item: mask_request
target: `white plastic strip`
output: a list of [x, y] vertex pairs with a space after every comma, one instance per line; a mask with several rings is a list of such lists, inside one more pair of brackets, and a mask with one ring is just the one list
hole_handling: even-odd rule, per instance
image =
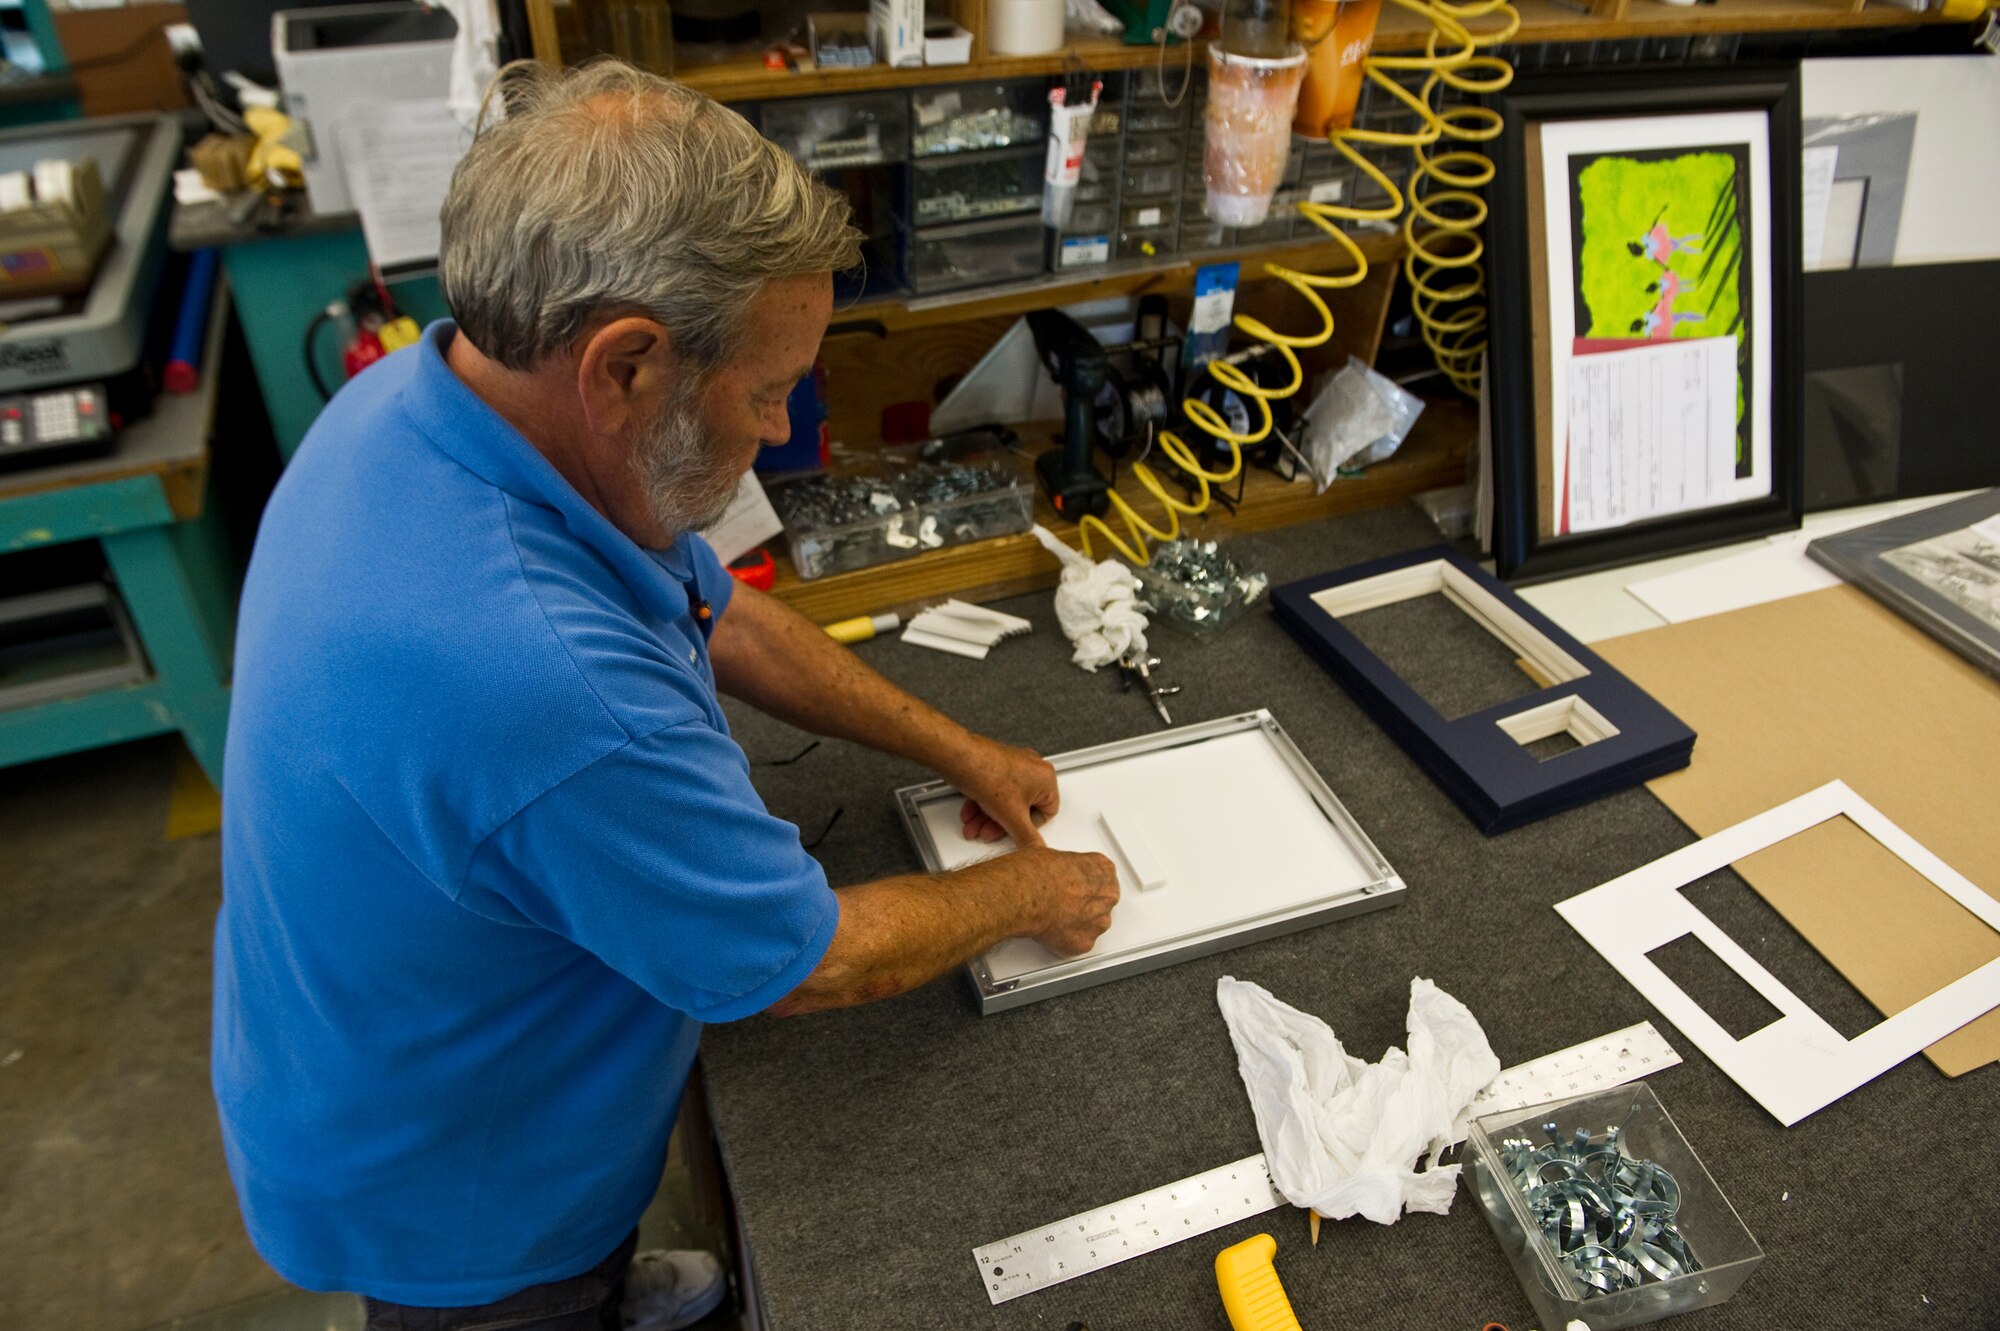
[[978, 660], [984, 660], [989, 652], [989, 647], [970, 643], [924, 630], [913, 623], [904, 629], [901, 638], [903, 642]]
[[[2000, 903], [1958, 874], [1843, 783], [1837, 780], [1559, 904], [1557, 911], [1651, 1003], [1781, 1123], [1791, 1126], [2000, 1004], [2000, 959], [1995, 959], [1849, 1041], [1759, 964], [1680, 893], [1683, 886], [1826, 821], [1844, 816], [1986, 924], [2000, 931]], [[1647, 954], [1691, 933], [1783, 1015], [1739, 1041], [1651, 962]]]
[[1106, 809], [1098, 815], [1101, 826], [1130, 868], [1141, 890], [1152, 891], [1164, 885], [1168, 879], [1167, 869], [1144, 832], [1142, 825], [1127, 814]]

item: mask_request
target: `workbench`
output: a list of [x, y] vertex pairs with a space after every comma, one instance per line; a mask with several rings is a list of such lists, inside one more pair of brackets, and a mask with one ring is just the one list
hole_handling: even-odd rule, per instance
[[[1449, 1216], [1409, 1215], [1390, 1228], [1357, 1219], [1327, 1224], [1315, 1252], [1303, 1213], [1286, 1208], [994, 1308], [970, 1257], [973, 1248], [1256, 1153], [1261, 1147], [1213, 990], [1218, 975], [1237, 975], [1326, 1020], [1353, 1055], [1371, 1061], [1403, 1042], [1410, 978], [1424, 975], [1470, 1006], [1505, 1067], [1650, 1019], [1686, 1061], [1648, 1081], [1767, 1254], [1731, 1303], [1671, 1321], [1676, 1328], [2000, 1326], [2000, 1216], [1982, 1160], [2000, 1128], [2000, 1073], [1991, 1065], [1952, 1081], [1919, 1056], [1786, 1130], [1612, 971], [1550, 907], [1695, 838], [1641, 788], [1488, 839], [1264, 612], [1203, 644], [1162, 629], [1153, 643], [1183, 724], [1268, 706], [1409, 885], [1403, 904], [981, 1019], [962, 974], [877, 1005], [795, 1019], [756, 1018], [707, 1031], [702, 1056], [708, 1099], [761, 1309], [774, 1331], [927, 1328], [1225, 1328], [1211, 1265], [1218, 1250], [1264, 1230], [1278, 1238], [1277, 1268], [1304, 1327], [1473, 1331], [1491, 1318], [1520, 1331], [1536, 1322], [1493, 1236], [1462, 1186]], [[1045, 592], [998, 604], [1037, 626], [978, 663], [878, 639], [858, 649], [870, 665], [974, 727], [1050, 754], [1150, 732], [1158, 725], [1142, 698], [1072, 666]], [[857, 746], [828, 742], [786, 766], [805, 744], [799, 732], [735, 705], [729, 715], [769, 806], [813, 840], [840, 811], [816, 852], [836, 886], [919, 869], [896, 814], [891, 792], [930, 774]], [[1415, 509], [1402, 506], [1241, 537], [1235, 552], [1279, 582], [1437, 541]], [[1428, 693], [1505, 687], [1513, 666], [1463, 614], [1413, 601], [1379, 627], [1399, 660], [1433, 663], [1411, 681]], [[1764, 962], [1829, 1019], [1861, 1001], [1753, 892], [1717, 924], [1765, 947]]]
[[221, 783], [236, 586], [221, 523], [208, 499], [211, 426], [215, 415], [217, 371], [231, 304], [227, 289], [219, 282], [206, 330], [200, 387], [190, 395], [160, 395], [149, 415], [118, 430], [116, 450], [107, 457], [0, 474], [0, 580], [8, 553], [90, 539], [98, 540], [151, 668], [145, 680], [0, 712], [0, 766], [179, 729], [212, 783]]

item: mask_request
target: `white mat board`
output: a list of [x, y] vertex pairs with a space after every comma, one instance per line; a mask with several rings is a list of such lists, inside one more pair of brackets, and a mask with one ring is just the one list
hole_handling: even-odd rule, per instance
[[[1110, 927], [1087, 956], [1101, 962], [1144, 951], [1213, 929], [1294, 910], [1380, 881], [1324, 814], [1265, 734], [1254, 729], [1176, 748], [1143, 753], [1061, 773], [1061, 811], [1041, 829], [1047, 845], [1064, 851], [1104, 853], [1118, 867], [1121, 895]], [[1013, 848], [1011, 840], [988, 844], [963, 839], [956, 796], [927, 802], [920, 812], [944, 869], [955, 869]], [[995, 981], [1014, 979], [1070, 962], [1029, 939], [1014, 939], [989, 951], [985, 958]], [[1131, 828], [1161, 885], [1147, 890], [1101, 819], [1121, 830]]]
[[[1791, 1126], [2000, 1004], [2000, 959], [1994, 960], [1848, 1041], [1687, 900], [1680, 888], [1826, 821], [1844, 816], [1986, 924], [2000, 930], [2000, 904], [1928, 851], [1847, 786], [1837, 780], [1561, 903], [1555, 908], [1624, 978], [1781, 1123]], [[1782, 1015], [1765, 1027], [1738, 1041], [1646, 956], [1685, 935], [1694, 935]]]

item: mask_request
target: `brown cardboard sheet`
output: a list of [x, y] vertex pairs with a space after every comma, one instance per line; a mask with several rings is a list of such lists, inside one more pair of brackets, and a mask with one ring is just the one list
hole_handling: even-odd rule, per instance
[[[2000, 898], [2000, 685], [1853, 587], [1843, 586], [1594, 644], [1595, 651], [1675, 712], [1699, 735], [1690, 767], [1651, 782], [1649, 787], [1691, 830], [1704, 837], [1827, 782], [1842, 779], [1910, 835], [1990, 895]], [[1736, 870], [1867, 999], [1890, 1015], [2000, 955], [2000, 936], [1842, 819], [1739, 862]], [[2000, 1057], [2000, 1008], [1925, 1050], [1942, 1072], [1955, 1077]]]

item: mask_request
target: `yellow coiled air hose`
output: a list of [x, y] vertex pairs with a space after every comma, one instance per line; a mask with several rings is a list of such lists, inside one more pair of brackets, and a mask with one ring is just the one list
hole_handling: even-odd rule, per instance
[[[1507, 0], [1479, 0], [1461, 5], [1444, 0], [1392, 0], [1429, 21], [1433, 29], [1422, 55], [1367, 57], [1363, 74], [1419, 115], [1421, 128], [1407, 132], [1347, 128], [1328, 140], [1387, 196], [1388, 202], [1370, 210], [1332, 203], [1300, 203], [1299, 210], [1331, 237], [1354, 263], [1351, 271], [1318, 275], [1267, 262], [1263, 273], [1294, 288], [1320, 316], [1320, 328], [1308, 334], [1283, 334], [1253, 316], [1237, 315], [1232, 326], [1262, 345], [1250, 354], [1277, 353], [1291, 370], [1288, 383], [1264, 388], [1239, 367], [1244, 355], [1208, 362], [1209, 375], [1256, 408], [1257, 423], [1245, 431], [1234, 431], [1213, 405], [1191, 398], [1181, 404], [1189, 422], [1230, 448], [1231, 464], [1221, 471], [1208, 470], [1175, 432], [1162, 431], [1155, 445], [1195, 482], [1197, 500], [1176, 500], [1142, 461], [1130, 473], [1165, 507], [1165, 527], [1154, 526], [1113, 489], [1109, 502], [1130, 536], [1129, 545], [1101, 518], [1086, 515], [1079, 524], [1084, 552], [1093, 556], [1093, 532], [1136, 565], [1150, 560], [1147, 540], [1168, 541], [1179, 536], [1181, 516], [1202, 514], [1210, 505], [1210, 485], [1232, 482], [1243, 469], [1242, 447], [1266, 440], [1275, 426], [1270, 403], [1293, 395], [1305, 384], [1297, 350], [1325, 344], [1334, 332], [1335, 320], [1320, 292], [1355, 287], [1370, 271], [1364, 252], [1338, 222], [1404, 220], [1405, 278], [1410, 283], [1413, 310], [1440, 369], [1460, 391], [1476, 396], [1485, 337], [1483, 248], [1477, 233], [1487, 213], [1478, 191], [1494, 177], [1494, 163], [1482, 152], [1461, 147], [1434, 154], [1425, 151], [1444, 140], [1479, 144], [1497, 137], [1503, 126], [1498, 112], [1475, 106], [1432, 107], [1440, 85], [1468, 94], [1495, 93], [1511, 84], [1513, 71], [1506, 61], [1477, 52], [1513, 37], [1521, 16]], [[1416, 159], [1405, 195], [1355, 144], [1410, 147]], [[1421, 91], [1413, 94], [1388, 71], [1429, 71]], [[1501, 26], [1474, 33], [1466, 21], [1501, 15]]]

